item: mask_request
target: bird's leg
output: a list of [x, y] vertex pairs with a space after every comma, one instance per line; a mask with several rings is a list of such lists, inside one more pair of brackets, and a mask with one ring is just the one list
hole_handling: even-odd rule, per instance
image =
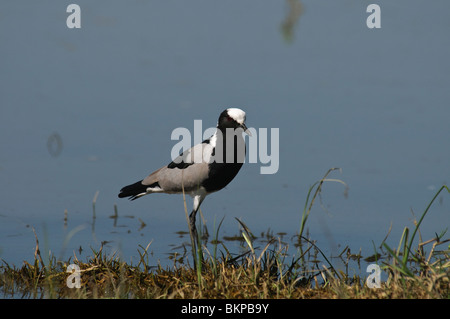
[[193, 248], [193, 252], [196, 252], [197, 250], [197, 242], [198, 236], [196, 228], [196, 216], [197, 210], [194, 209], [189, 216], [189, 223], [192, 242]]
[[201, 253], [200, 248], [201, 243], [198, 242], [198, 235], [196, 227], [196, 214], [200, 206], [206, 195], [206, 192], [203, 190], [194, 195], [193, 204], [193, 209], [189, 217], [189, 222], [191, 239], [193, 252], [194, 264], [197, 270], [197, 263], [201, 261]]

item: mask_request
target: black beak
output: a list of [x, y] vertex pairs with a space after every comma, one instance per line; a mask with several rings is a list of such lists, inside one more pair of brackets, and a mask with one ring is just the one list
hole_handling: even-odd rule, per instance
[[241, 123], [241, 126], [245, 133], [249, 135], [250, 136], [252, 136], [251, 132], [249, 130], [245, 124], [244, 122], [242, 125]]

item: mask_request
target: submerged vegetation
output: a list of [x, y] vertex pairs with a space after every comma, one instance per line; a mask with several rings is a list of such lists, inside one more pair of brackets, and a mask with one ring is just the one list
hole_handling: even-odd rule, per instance
[[[244, 222], [238, 220], [241, 233], [233, 239], [240, 241], [243, 248], [240, 254], [232, 255], [219, 237], [221, 223], [214, 229], [214, 239], [207, 243], [204, 237], [200, 237], [201, 249], [192, 249], [193, 267], [186, 253], [182, 256], [174, 255], [172, 267], [150, 266], [148, 247], [138, 247], [139, 259], [134, 264], [125, 262], [116, 254], [107, 254], [102, 246], [97, 250], [92, 249], [91, 255], [83, 262], [75, 255], [65, 262], [51, 256], [44, 261], [40, 252], [37, 235], [34, 263], [24, 262], [21, 267], [10, 265], [4, 260], [0, 266], [0, 291], [3, 298], [215, 298], [450, 298], [450, 240], [444, 231], [433, 238], [422, 240], [419, 227], [442, 190], [450, 193], [448, 186], [442, 186], [429, 203], [411, 232], [406, 226], [397, 247], [391, 247], [384, 241], [378, 246], [374, 245], [374, 255], [365, 258], [359, 254], [352, 254], [347, 246], [335, 257], [326, 256], [305, 231], [305, 225], [311, 209], [325, 182], [333, 181], [346, 184], [339, 180], [326, 178], [335, 169], [331, 169], [325, 176], [310, 188], [300, 223], [300, 230], [294, 241], [295, 255], [289, 254], [290, 247], [283, 239], [283, 234], [272, 234], [268, 232], [257, 237]], [[351, 272], [348, 267], [352, 261], [365, 269], [365, 265], [372, 263], [384, 274], [380, 281], [373, 281], [376, 271], [366, 277]], [[338, 257], [343, 267], [334, 267]]]

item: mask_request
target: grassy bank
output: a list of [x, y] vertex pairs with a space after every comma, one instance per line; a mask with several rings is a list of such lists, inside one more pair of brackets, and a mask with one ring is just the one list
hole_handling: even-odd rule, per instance
[[[250, 253], [238, 257], [224, 256], [216, 260], [206, 258], [202, 263], [200, 281], [197, 270], [187, 265], [179, 265], [172, 268], [149, 268], [146, 262], [147, 254], [144, 248], [140, 248], [141, 260], [134, 265], [122, 261], [116, 256], [106, 256], [101, 250], [92, 252], [92, 256], [85, 261], [74, 259], [66, 261], [58, 261], [53, 258], [44, 266], [38, 254], [33, 264], [25, 263], [20, 267], [11, 266], [5, 263], [1, 266], [0, 284], [3, 297], [26, 298], [450, 298], [450, 264], [448, 242], [436, 239], [429, 243], [434, 249], [427, 255], [422, 255], [423, 245], [417, 248], [408, 261], [405, 268], [401, 268], [396, 257], [385, 257], [378, 260], [382, 270], [389, 274], [389, 279], [381, 284], [381, 288], [368, 288], [365, 277], [351, 276], [342, 271], [335, 271], [331, 265], [326, 265], [313, 260], [315, 247], [306, 244], [308, 252], [294, 260], [287, 261], [284, 255], [285, 248], [275, 241], [271, 242], [267, 249], [259, 254]], [[76, 264], [80, 271], [80, 288], [69, 288], [68, 282], [70, 273], [66, 270], [70, 264]], [[438, 246], [444, 246], [444, 250], [438, 250]]]
[[[396, 247], [390, 247], [384, 241], [374, 246], [374, 255], [365, 257], [353, 254], [346, 248], [339, 254], [345, 266], [351, 262], [376, 264], [383, 273], [387, 275], [387, 279], [379, 282], [379, 289], [372, 286], [377, 283], [346, 271], [346, 267], [337, 269], [333, 266], [334, 261], [323, 253], [313, 240], [304, 234], [305, 225], [313, 204], [321, 189], [324, 182], [339, 181], [326, 178], [331, 171], [309, 189], [300, 224], [300, 231], [296, 239], [294, 256], [287, 254], [288, 247], [279, 236], [267, 235], [263, 241], [257, 241], [247, 225], [240, 221], [242, 231], [239, 237], [245, 249], [240, 255], [230, 254], [226, 246], [219, 239], [220, 223], [215, 232], [215, 238], [208, 245], [204, 242], [199, 251], [193, 253], [192, 260], [196, 260], [196, 267], [192, 266], [187, 255], [175, 257], [173, 266], [165, 268], [149, 264], [149, 247], [137, 247], [140, 258], [133, 264], [125, 262], [116, 255], [106, 254], [101, 247], [93, 251], [83, 262], [75, 256], [64, 262], [53, 257], [43, 261], [39, 246], [39, 241], [36, 236], [35, 258], [32, 263], [24, 262], [20, 268], [3, 261], [0, 267], [0, 293], [3, 298], [211, 298], [394, 298], [450, 298], [450, 239], [446, 238], [446, 231], [432, 238], [421, 239], [419, 227], [438, 195], [444, 191], [450, 192], [447, 186], [443, 186], [429, 202], [419, 220], [415, 220], [413, 229], [404, 228], [400, 241]], [[67, 271], [75, 266], [75, 273]]]

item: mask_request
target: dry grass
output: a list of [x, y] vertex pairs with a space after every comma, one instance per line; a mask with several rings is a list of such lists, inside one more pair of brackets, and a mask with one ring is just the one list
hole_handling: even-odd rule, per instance
[[[110, 255], [103, 252], [103, 245], [83, 262], [75, 256], [66, 261], [61, 261], [51, 256], [45, 261], [41, 256], [37, 235], [34, 263], [24, 262], [21, 267], [12, 266], [4, 261], [0, 266], [0, 293], [7, 298], [73, 298], [80, 299], [103, 298], [150, 298], [154, 299], [187, 298], [253, 299], [344, 298], [364, 299], [369, 298], [385, 299], [390, 298], [450, 299], [450, 239], [445, 239], [445, 231], [428, 240], [420, 239], [414, 248], [416, 234], [420, 235], [419, 226], [440, 192], [446, 189], [450, 193], [448, 186], [443, 186], [434, 196], [409, 236], [409, 229], [405, 227], [397, 249], [391, 248], [383, 241], [374, 255], [366, 258], [366, 262], [375, 262], [388, 277], [379, 288], [368, 288], [365, 278], [335, 269], [332, 263], [312, 240], [301, 235], [297, 237], [295, 256], [288, 256], [287, 252], [289, 248], [278, 236], [266, 236], [265, 241], [257, 243], [249, 228], [241, 221], [242, 232], [240, 237], [247, 251], [239, 256], [233, 256], [218, 239], [220, 224], [215, 233], [216, 237], [209, 245], [203, 242], [194, 259], [200, 260], [196, 268], [189, 265], [186, 256], [175, 258], [173, 267], [150, 266], [149, 261], [148, 246], [138, 248], [140, 258], [137, 264], [126, 263], [114, 254]], [[315, 185], [317, 190], [310, 189], [301, 222], [302, 232], [312, 204], [321, 189], [326, 176]], [[72, 274], [66, 270], [72, 263], [79, 267], [80, 288], [68, 288], [68, 280]], [[352, 260], [359, 262], [364, 258], [359, 254], [351, 254], [347, 246], [341, 254], [347, 264]], [[309, 200], [309, 194], [314, 194], [313, 199]]]
[[[140, 247], [141, 259], [137, 265], [131, 265], [114, 256], [107, 257], [102, 251], [92, 251], [93, 255], [85, 262], [75, 259], [64, 262], [51, 258], [44, 267], [39, 254], [32, 265], [25, 262], [20, 269], [5, 263], [1, 266], [0, 285], [4, 297], [25, 298], [163, 298], [202, 298], [251, 299], [333, 298], [450, 298], [450, 268], [449, 249], [442, 251], [434, 250], [431, 260], [411, 261], [410, 268], [419, 270], [411, 276], [405, 275], [395, 267], [393, 258], [386, 259], [382, 264], [383, 270], [389, 274], [389, 279], [377, 289], [367, 287], [365, 279], [357, 276], [350, 277], [342, 272], [336, 272], [331, 268], [301, 258], [286, 264], [284, 253], [286, 248], [273, 240], [263, 252], [254, 254], [251, 250], [246, 254], [237, 258], [226, 256], [220, 260], [203, 261], [201, 272], [201, 282], [198, 281], [197, 270], [185, 265], [177, 265], [170, 269], [159, 267], [152, 269], [146, 263], [147, 251]], [[80, 269], [81, 288], [69, 288], [67, 284], [69, 264], [77, 264]], [[309, 245], [305, 250], [315, 248]]]

